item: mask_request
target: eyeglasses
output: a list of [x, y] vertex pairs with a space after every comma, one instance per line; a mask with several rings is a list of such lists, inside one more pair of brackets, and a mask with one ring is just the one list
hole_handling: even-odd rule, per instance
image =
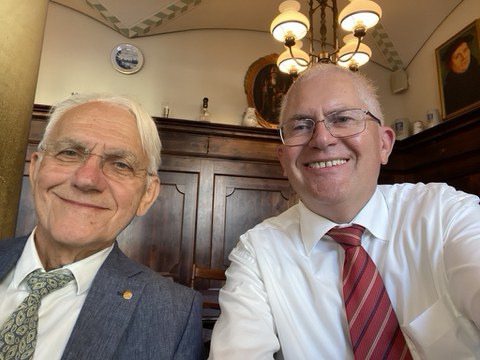
[[47, 144], [40, 148], [47, 155], [51, 157], [57, 164], [77, 169], [84, 165], [91, 156], [98, 156], [101, 160], [100, 166], [105, 176], [111, 179], [122, 181], [123, 180], [131, 180], [137, 177], [141, 177], [144, 173], [153, 176], [154, 174], [149, 173], [147, 169], [137, 169], [135, 166], [135, 155], [127, 151], [121, 151], [116, 153], [101, 155], [93, 153], [89, 149], [82, 145], [68, 141], [62, 142], [54, 142]]
[[305, 145], [312, 139], [317, 123], [323, 122], [328, 132], [335, 138], [345, 138], [354, 136], [363, 132], [366, 128], [366, 120], [373, 120], [377, 122], [381, 125], [381, 120], [376, 117], [368, 110], [356, 109], [350, 109], [334, 112], [329, 114], [322, 120], [314, 120], [310, 118], [303, 118], [293, 119], [288, 121], [280, 127], [280, 134], [283, 144], [290, 146], [294, 146]]

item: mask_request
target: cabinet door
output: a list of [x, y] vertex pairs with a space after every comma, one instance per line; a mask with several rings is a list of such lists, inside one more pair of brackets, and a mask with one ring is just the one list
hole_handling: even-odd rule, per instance
[[296, 197], [287, 180], [281, 179], [239, 177], [235, 176], [215, 175], [215, 182], [212, 239], [212, 266], [217, 267], [227, 267], [229, 263], [228, 256], [242, 234], [267, 218], [277, 215], [286, 210], [297, 201]]
[[187, 285], [190, 279], [193, 260], [198, 186], [198, 173], [159, 171], [161, 182], [160, 195], [145, 216], [135, 218], [132, 222], [122, 233], [118, 238], [122, 250], [131, 258], [150, 267], [151, 268], [168, 276], [172, 276], [174, 280]]

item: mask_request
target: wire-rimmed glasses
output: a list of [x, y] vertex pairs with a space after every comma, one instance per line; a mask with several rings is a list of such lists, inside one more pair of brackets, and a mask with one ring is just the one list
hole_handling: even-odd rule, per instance
[[348, 138], [362, 133], [366, 128], [366, 120], [373, 120], [377, 122], [381, 125], [381, 120], [374, 116], [370, 111], [361, 109], [349, 109], [330, 113], [322, 120], [316, 120], [309, 118], [299, 118], [286, 121], [280, 128], [280, 134], [283, 144], [290, 146], [306, 145], [311, 139], [315, 131], [316, 123], [323, 122], [328, 132], [335, 138]]
[[136, 168], [136, 157], [128, 151], [117, 151], [113, 153], [101, 155], [93, 153], [86, 147], [80, 144], [67, 141], [60, 141], [58, 142], [52, 142], [44, 145], [39, 149], [54, 160], [59, 165], [75, 168], [79, 168], [84, 165], [87, 160], [92, 156], [96, 156], [101, 159], [100, 166], [105, 176], [112, 179], [119, 180], [131, 180], [135, 178], [140, 177], [145, 174], [154, 175], [149, 173], [147, 169]]

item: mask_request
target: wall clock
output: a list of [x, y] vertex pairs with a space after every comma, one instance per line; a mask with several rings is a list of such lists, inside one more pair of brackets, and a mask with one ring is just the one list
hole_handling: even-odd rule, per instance
[[114, 69], [124, 74], [133, 74], [139, 71], [142, 67], [144, 62], [144, 58], [142, 53], [139, 48], [133, 45], [129, 44], [119, 44], [112, 50], [111, 55], [111, 61]]

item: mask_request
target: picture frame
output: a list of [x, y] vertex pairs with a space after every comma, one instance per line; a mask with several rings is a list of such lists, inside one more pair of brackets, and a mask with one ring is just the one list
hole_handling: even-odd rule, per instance
[[294, 80], [290, 75], [280, 72], [276, 64], [278, 54], [271, 54], [260, 58], [251, 64], [245, 75], [244, 83], [245, 91], [247, 98], [248, 107], [255, 108], [256, 117], [259, 125], [266, 128], [278, 128], [279, 122], [279, 113], [282, 100]]
[[480, 107], [480, 20], [478, 19], [464, 28], [440, 46], [435, 51], [439, 88], [443, 118], [447, 120], [476, 108]]
[[121, 73], [126, 74], [133, 74], [138, 72], [143, 66], [144, 62], [144, 58], [143, 54], [139, 48], [131, 44], [123, 43], [125, 44], [120, 44], [114, 47], [111, 53], [111, 62], [114, 69]]

